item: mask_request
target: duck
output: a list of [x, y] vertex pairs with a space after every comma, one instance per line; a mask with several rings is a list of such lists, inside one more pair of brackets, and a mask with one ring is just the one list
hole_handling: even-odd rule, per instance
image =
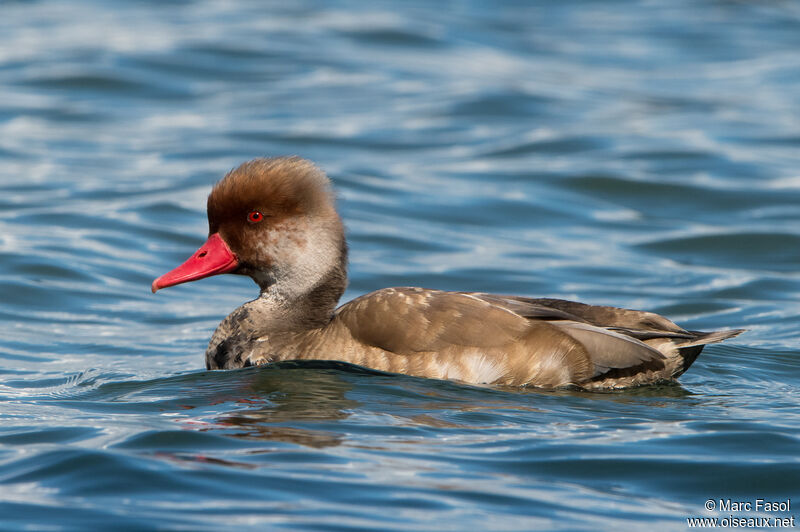
[[243, 368], [292, 360], [340, 361], [382, 372], [480, 385], [525, 386], [549, 389], [572, 387], [588, 390], [617, 389], [675, 381], [690, 367], [705, 346], [737, 336], [743, 329], [706, 332], [686, 330], [656, 313], [549, 298], [535, 298], [479, 292], [461, 292], [415, 287], [394, 287], [375, 290], [336, 307], [347, 286], [348, 246], [329, 177], [311, 161], [293, 155], [249, 160], [226, 174], [211, 190], [207, 202], [209, 237], [184, 263], [152, 281], [152, 291], [225, 273], [248, 276], [260, 287], [259, 296], [235, 309], [216, 327], [204, 356], [208, 370]]

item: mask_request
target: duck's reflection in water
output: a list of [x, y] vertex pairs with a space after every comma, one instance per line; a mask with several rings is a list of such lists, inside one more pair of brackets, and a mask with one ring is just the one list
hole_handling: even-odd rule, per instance
[[298, 426], [310, 423], [320, 423], [335, 422], [347, 418], [352, 410], [360, 406], [359, 402], [345, 396], [354, 386], [348, 379], [349, 375], [374, 372], [344, 363], [315, 361], [284, 362], [270, 366], [247, 371], [249, 377], [235, 393], [236, 397], [227, 397], [222, 401], [236, 405], [235, 410], [227, 412], [215, 418], [213, 426], [203, 430], [223, 431], [225, 435], [237, 438], [266, 440], [291, 443], [318, 448], [340, 445], [343, 439], [342, 435], [332, 431]]
[[[539, 437], [549, 432], [553, 425], [559, 425], [566, 410], [577, 409], [584, 412], [587, 421], [602, 415], [625, 415], [627, 406], [646, 402], [653, 407], [669, 406], [674, 400], [689, 400], [691, 394], [678, 385], [653, 386], [621, 392], [599, 393], [573, 389], [539, 390], [532, 388], [463, 385], [458, 383], [387, 374], [339, 362], [311, 361], [289, 361], [262, 367], [214, 373], [215, 391], [205, 399], [219, 408], [213, 416], [198, 418], [187, 429], [255, 442], [272, 442], [268, 445], [258, 444], [250, 453], [270, 453], [285, 450], [283, 443], [313, 448], [325, 448], [345, 444], [348, 433], [370, 430], [376, 433], [391, 432], [395, 442], [403, 441], [404, 429], [433, 428], [483, 432], [516, 429], [528, 431], [534, 426]], [[365, 429], [362, 419], [347, 420], [356, 412], [385, 416], [380, 423]], [[418, 441], [419, 434], [409, 430], [410, 441]]]

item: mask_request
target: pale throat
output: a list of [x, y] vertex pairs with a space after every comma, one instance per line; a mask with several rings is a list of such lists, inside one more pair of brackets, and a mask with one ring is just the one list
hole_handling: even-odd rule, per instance
[[331, 231], [330, 226], [321, 220], [306, 220], [300, 227], [295, 225], [277, 240], [266, 241], [258, 243], [258, 252], [260, 256], [269, 257], [270, 269], [252, 271], [251, 276], [261, 289], [259, 298], [273, 307], [290, 310], [292, 306], [301, 302], [330, 277], [332, 272], [342, 264], [341, 242], [344, 236]]

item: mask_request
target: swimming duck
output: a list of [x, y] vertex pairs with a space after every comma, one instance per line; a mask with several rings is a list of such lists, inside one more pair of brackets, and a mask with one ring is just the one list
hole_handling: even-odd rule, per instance
[[740, 335], [742, 330], [707, 332], [689, 331], [654, 313], [554, 299], [542, 299], [477, 292], [454, 292], [414, 287], [385, 288], [367, 294], [335, 308], [347, 285], [347, 245], [329, 179], [316, 165], [298, 156], [254, 159], [229, 172], [212, 189], [207, 204], [209, 239], [182, 265], [154, 280], [151, 291], [224, 273], [250, 276], [260, 288], [259, 297], [240, 306], [222, 321], [211, 338], [206, 354], [207, 369], [227, 369], [302, 359], [342, 361], [381, 371], [472, 383], [551, 388], [573, 386], [590, 389], [620, 388], [674, 380], [688, 369], [705, 345]]

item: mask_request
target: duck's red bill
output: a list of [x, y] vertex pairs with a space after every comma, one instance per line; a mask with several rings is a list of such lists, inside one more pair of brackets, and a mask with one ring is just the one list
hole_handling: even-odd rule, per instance
[[178, 267], [154, 280], [151, 287], [153, 293], [162, 288], [196, 280], [215, 275], [233, 271], [238, 265], [238, 260], [225, 242], [218, 233], [214, 233], [208, 239], [191, 257]]

